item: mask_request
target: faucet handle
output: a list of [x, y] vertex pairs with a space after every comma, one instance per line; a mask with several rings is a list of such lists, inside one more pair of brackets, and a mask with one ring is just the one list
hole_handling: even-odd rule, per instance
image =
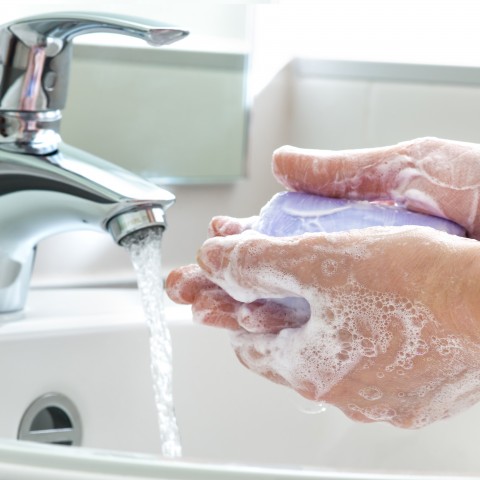
[[60, 12], [27, 17], [0, 26], [0, 111], [33, 112], [42, 112], [63, 109], [66, 101], [68, 78], [72, 49], [72, 39], [83, 34], [102, 32], [116, 33], [136, 37], [144, 40], [149, 44], [155, 46], [170, 44], [188, 35], [188, 31], [172, 25], [143, 18], [108, 13], [72, 12]]

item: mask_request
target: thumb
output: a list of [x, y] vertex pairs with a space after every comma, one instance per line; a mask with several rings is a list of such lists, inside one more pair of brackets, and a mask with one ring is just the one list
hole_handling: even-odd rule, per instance
[[245, 218], [237, 218], [226, 216], [215, 216], [211, 221], [209, 227], [209, 236], [226, 236], [230, 235], [239, 234], [246, 230], [250, 229], [258, 217], [254, 216]]

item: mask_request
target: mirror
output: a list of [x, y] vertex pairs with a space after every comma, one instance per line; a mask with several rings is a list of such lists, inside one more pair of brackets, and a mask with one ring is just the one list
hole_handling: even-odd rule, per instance
[[[247, 109], [246, 74], [248, 63], [248, 5], [211, 3], [198, 5], [194, 2], [171, 2], [138, 0], [134, 2], [102, 2], [101, 10], [153, 18], [181, 26], [191, 31], [188, 38], [170, 46], [154, 48], [139, 40], [104, 34], [89, 35], [75, 41], [67, 104], [63, 114], [61, 134], [64, 141], [135, 172], [159, 184], [203, 184], [232, 182], [244, 176], [248, 113]], [[98, 11], [98, 1], [61, 0], [39, 3], [34, 0], [18, 0], [6, 10], [5, 20], [51, 11]]]

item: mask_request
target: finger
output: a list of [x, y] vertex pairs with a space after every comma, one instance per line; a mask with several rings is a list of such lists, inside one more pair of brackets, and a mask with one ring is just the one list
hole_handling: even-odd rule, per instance
[[197, 265], [187, 265], [171, 271], [167, 277], [165, 285], [166, 292], [169, 298], [175, 302], [181, 304], [192, 304], [199, 292], [217, 287], [211, 282]]
[[400, 172], [413, 165], [408, 150], [408, 144], [400, 144], [393, 146], [355, 150], [333, 151], [300, 149], [288, 146], [282, 147], [274, 152], [273, 161], [273, 172], [278, 181], [288, 189], [303, 192], [333, 197], [340, 197], [370, 199], [390, 198], [390, 192], [395, 189]]
[[251, 228], [253, 223], [255, 222], [258, 217], [254, 216], [240, 219], [232, 217], [226, 216], [217, 216], [212, 219], [209, 226], [209, 236], [227, 236], [241, 233], [246, 230]]
[[226, 291], [234, 298], [245, 303], [249, 303], [264, 298], [280, 298], [292, 296], [306, 297], [299, 286], [312, 284], [313, 279], [308, 276], [311, 272], [307, 269], [299, 268], [299, 263], [312, 260], [311, 246], [308, 241], [302, 242], [301, 237], [287, 237], [276, 238], [264, 236], [259, 234], [251, 235], [242, 234], [226, 237], [215, 237], [207, 240], [199, 251], [197, 259], [199, 265], [205, 272], [207, 277]]
[[233, 330], [238, 330], [241, 328], [237, 320], [237, 312], [241, 304], [235, 300], [219, 287], [211, 289], [205, 290], [198, 293], [192, 305], [193, 320], [197, 323], [210, 326]]
[[296, 328], [307, 322], [310, 316], [310, 309], [308, 303], [302, 299], [288, 299], [289, 301], [280, 301], [263, 299], [249, 304], [245, 304], [235, 300], [224, 291], [218, 287], [216, 289], [204, 290], [197, 295], [192, 307], [194, 321], [201, 324], [233, 330], [243, 329], [253, 333], [277, 333], [286, 328]]
[[252, 303], [244, 304], [238, 309], [237, 318], [238, 323], [247, 331], [251, 333], [277, 333], [286, 328], [298, 328], [307, 322], [310, 317], [310, 307], [306, 299], [293, 297], [284, 299], [263, 299]]

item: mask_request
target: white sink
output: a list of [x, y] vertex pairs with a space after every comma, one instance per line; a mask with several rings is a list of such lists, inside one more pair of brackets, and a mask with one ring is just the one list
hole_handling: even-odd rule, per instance
[[[480, 408], [476, 407], [457, 417], [417, 431], [407, 431], [380, 424], [355, 424], [331, 406], [317, 414], [305, 413], [313, 407], [292, 392], [257, 377], [239, 364], [229, 346], [226, 332], [191, 324], [189, 308], [167, 304], [166, 312], [172, 334], [174, 359], [174, 391], [177, 415], [185, 458], [174, 462], [161, 459], [157, 421], [150, 376], [148, 334], [136, 289], [83, 289], [32, 290], [26, 311], [22, 314], [5, 316], [0, 326], [0, 381], [3, 388], [0, 418], [0, 478], [69, 479], [83, 471], [81, 478], [94, 478], [98, 475], [117, 475], [119, 471], [127, 478], [300, 478], [371, 478], [376, 471], [378, 480], [394, 477], [400, 479], [445, 475], [480, 475], [479, 435]], [[82, 447], [55, 447], [16, 441], [20, 423], [25, 412], [34, 400], [50, 393], [56, 393], [68, 398], [78, 411]], [[45, 473], [47, 467], [59, 469]]]
[[158, 434], [149, 367], [148, 333], [141, 311], [136, 290], [83, 289], [79, 290], [32, 290], [27, 307], [21, 315], [7, 315], [0, 327], [0, 382], [4, 385], [0, 415], [0, 437], [16, 438], [21, 418], [29, 405], [36, 399], [50, 393], [59, 393], [70, 399], [79, 411], [82, 430], [82, 445], [98, 448], [123, 449], [158, 453]]

